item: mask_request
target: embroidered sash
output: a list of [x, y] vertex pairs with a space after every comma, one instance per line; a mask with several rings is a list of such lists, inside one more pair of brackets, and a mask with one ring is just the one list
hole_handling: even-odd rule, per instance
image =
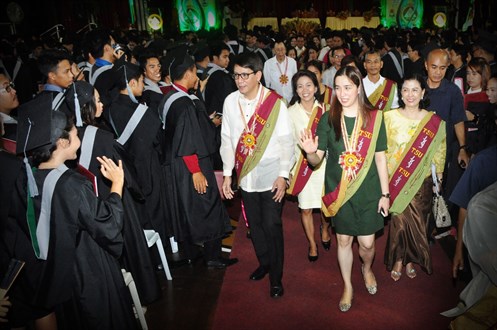
[[421, 121], [414, 135], [406, 146], [402, 154], [400, 161], [390, 176], [389, 181], [389, 187], [391, 202], [390, 213], [399, 214], [403, 212], [420, 188], [427, 174], [430, 170], [430, 165], [437, 150], [444, 137], [445, 129], [445, 123], [438, 116], [430, 112]]
[[371, 103], [373, 104], [376, 109], [382, 110], [387, 109], [385, 110], [390, 110], [391, 105], [393, 101], [394, 97], [395, 87], [394, 89], [395, 82], [389, 79], [385, 79], [382, 85], [377, 88], [368, 98]]
[[253, 114], [248, 123], [256, 122], [255, 128], [253, 133], [257, 140], [257, 145], [251, 155], [248, 153], [243, 152], [244, 146], [242, 132], [237, 144], [235, 158], [235, 168], [239, 182], [246, 175], [257, 166], [265, 151], [275, 127], [276, 122], [279, 114], [281, 98], [277, 93], [269, 92], [262, 104], [261, 104], [258, 112]]
[[[303, 151], [301, 149], [301, 153], [298, 160], [296, 164], [296, 169], [291, 181], [290, 186], [287, 190], [287, 193], [291, 195], [297, 195], [301, 192], [312, 175], [313, 169], [310, 167]], [[324, 113], [325, 109], [323, 105], [319, 105], [314, 108], [308, 123], [307, 129], [310, 129], [313, 135], [315, 135], [318, 124], [321, 117]]]
[[378, 134], [383, 118], [381, 113], [377, 110], [371, 112], [371, 117], [366, 128], [360, 130], [356, 151], [361, 157], [361, 162], [355, 179], [349, 180], [346, 171], [342, 171], [342, 175], [341, 180], [335, 189], [322, 197], [322, 211], [328, 217], [336, 215], [342, 205], [350, 199], [360, 187], [368, 172], [375, 153], [377, 138]]

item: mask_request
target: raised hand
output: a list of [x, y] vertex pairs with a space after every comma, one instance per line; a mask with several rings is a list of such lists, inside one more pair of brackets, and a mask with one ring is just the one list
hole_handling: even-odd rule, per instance
[[300, 147], [308, 154], [311, 154], [316, 152], [318, 148], [318, 135], [313, 138], [312, 133], [310, 129], [303, 129], [300, 135], [299, 142]]

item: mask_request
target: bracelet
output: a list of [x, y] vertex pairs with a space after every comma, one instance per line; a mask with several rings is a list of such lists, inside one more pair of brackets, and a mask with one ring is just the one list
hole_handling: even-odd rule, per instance
[[381, 197], [384, 197], [390, 199], [390, 193], [384, 193], [386, 194], [381, 194]]
[[459, 150], [464, 149], [466, 150], [467, 149], [467, 145], [463, 144], [465, 145], [461, 145], [459, 148]]

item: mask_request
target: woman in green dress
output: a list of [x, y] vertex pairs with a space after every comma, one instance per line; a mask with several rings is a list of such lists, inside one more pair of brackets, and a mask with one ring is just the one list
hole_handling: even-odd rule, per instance
[[315, 138], [308, 129], [301, 132], [300, 143], [307, 156], [308, 162], [314, 166], [320, 163], [327, 153], [327, 160], [325, 176], [325, 195], [323, 199], [323, 211], [332, 217], [337, 237], [338, 260], [344, 284], [344, 289], [338, 308], [345, 313], [352, 305], [353, 291], [351, 277], [353, 258], [352, 244], [355, 236], [359, 244], [359, 254], [362, 261], [362, 271], [366, 288], [371, 295], [377, 293], [377, 283], [371, 268], [375, 253], [375, 233], [383, 227], [384, 223], [381, 213], [386, 217], [390, 205], [389, 198], [387, 163], [385, 153], [387, 146], [387, 140], [381, 112], [374, 109], [367, 99], [362, 84], [362, 76], [356, 67], [346, 66], [337, 71], [334, 81], [335, 94], [330, 111], [324, 114], [319, 123]]

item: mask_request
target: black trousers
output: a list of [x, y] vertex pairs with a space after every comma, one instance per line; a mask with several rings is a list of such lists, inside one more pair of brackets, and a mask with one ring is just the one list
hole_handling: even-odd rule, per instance
[[270, 191], [260, 192], [248, 192], [241, 190], [243, 202], [244, 202], [246, 215], [250, 228], [252, 242], [260, 265], [269, 269], [270, 285], [280, 285], [283, 273], [284, 251], [283, 232], [281, 215], [282, 209], [282, 202], [275, 202], [272, 198], [274, 194]]

